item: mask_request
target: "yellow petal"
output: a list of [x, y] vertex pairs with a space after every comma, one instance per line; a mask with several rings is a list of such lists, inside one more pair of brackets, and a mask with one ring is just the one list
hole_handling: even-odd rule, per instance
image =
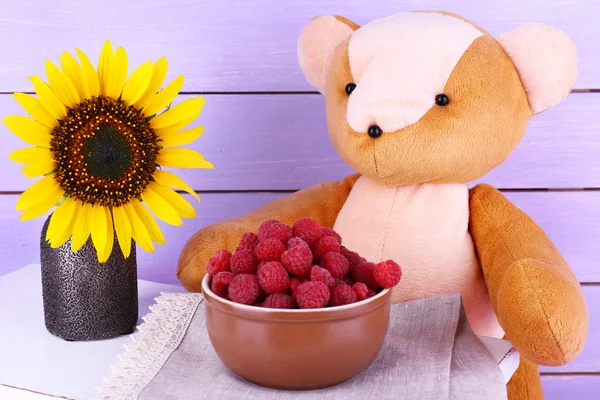
[[60, 59], [61, 63], [61, 67], [64, 73], [72, 83], [76, 89], [81, 99], [88, 99], [91, 97], [91, 93], [87, 85], [82, 68], [74, 57], [70, 54], [66, 52], [63, 52]]
[[50, 128], [31, 118], [22, 116], [8, 116], [3, 119], [4, 124], [8, 127], [8, 129], [25, 142], [36, 146], [49, 148], [51, 140], [51, 132]]
[[57, 204], [59, 200], [63, 197], [64, 191], [59, 187], [51, 191], [44, 193], [43, 197], [40, 197], [36, 203], [30, 207], [26, 208], [21, 215], [20, 219], [23, 221], [33, 219], [38, 217], [48, 212], [51, 208]]
[[163, 128], [158, 129], [154, 129], [155, 132], [158, 136], [163, 137], [176, 133], [181, 129], [185, 128], [187, 126], [196, 120], [197, 116], [193, 116], [176, 124]]
[[106, 95], [108, 86], [109, 76], [109, 72], [111, 67], [113, 54], [111, 41], [106, 41], [102, 48], [98, 65], [98, 78], [99, 82], [100, 94]]
[[91, 211], [90, 220], [90, 226], [92, 241], [100, 259], [103, 253], [106, 246], [107, 236], [107, 223], [106, 214], [109, 210], [105, 207], [97, 204], [92, 207]]
[[18, 200], [16, 204], [16, 210], [24, 210], [38, 203], [40, 198], [44, 197], [47, 193], [55, 190], [60, 187], [58, 183], [55, 179], [54, 174], [45, 177], [31, 185], [26, 191], [22, 193]]
[[53, 213], [51, 217], [46, 236], [46, 240], [50, 242], [52, 248], [57, 248], [63, 245], [71, 235], [73, 231], [73, 227], [75, 223], [78, 209], [77, 206], [77, 202], [70, 197], [69, 197], [59, 205]]
[[165, 57], [162, 57], [154, 64], [151, 78], [147, 88], [143, 95], [136, 101], [135, 106], [138, 109], [143, 109], [151, 98], [157, 93], [161, 86], [166, 76], [167, 71], [168, 67], [168, 63]]
[[153, 118], [150, 122], [153, 129], [159, 129], [171, 126], [192, 118], [196, 118], [200, 115], [202, 108], [205, 103], [205, 99], [201, 97], [188, 99], [178, 104], [161, 114]]
[[123, 89], [122, 98], [127, 105], [132, 105], [143, 95], [149, 84], [152, 73], [153, 63], [149, 61], [140, 66], [132, 73]]
[[82, 50], [76, 49], [76, 51], [81, 62], [84, 81], [86, 85], [87, 90], [89, 90], [90, 96], [97, 96], [100, 94], [99, 81], [98, 75], [94, 67], [91, 62], [87, 56]]
[[154, 252], [154, 246], [146, 228], [140, 219], [136, 212], [131, 203], [126, 203], [123, 207], [125, 208], [128, 217], [132, 227], [132, 237], [137, 244], [143, 249], [148, 252]]
[[148, 188], [156, 193], [161, 197], [174, 208], [178, 215], [184, 218], [192, 218], [196, 216], [196, 212], [192, 205], [179, 194], [171, 189], [165, 186], [159, 184], [155, 182], [151, 182], [148, 186]]
[[51, 151], [49, 149], [38, 147], [32, 148], [24, 148], [16, 150], [9, 154], [9, 159], [15, 162], [23, 164], [28, 164], [42, 160], [45, 161], [51, 161], [53, 160]]
[[212, 169], [213, 165], [209, 162], [205, 160], [201, 154], [193, 150], [184, 148], [164, 148], [159, 151], [156, 161], [159, 165], [178, 168], [203, 168]]
[[183, 86], [184, 78], [183, 76], [179, 76], [168, 85], [165, 87], [153, 97], [150, 100], [143, 110], [144, 115], [151, 116], [159, 112], [168, 106], [176, 97]]
[[107, 85], [107, 96], [118, 99], [121, 94], [124, 87], [127, 76], [128, 66], [127, 56], [125, 51], [122, 47], [118, 47], [112, 58]]
[[73, 108], [76, 104], [80, 102], [80, 97], [74, 85], [60, 69], [53, 63], [49, 60], [46, 60], [46, 71], [48, 78], [50, 87], [62, 103], [68, 107]]
[[52, 172], [56, 169], [56, 164], [54, 160], [50, 159], [41, 158], [30, 163], [22, 169], [22, 173], [28, 178], [32, 178], [40, 176], [46, 175]]
[[196, 140], [203, 134], [204, 130], [204, 126], [200, 126], [182, 131], [174, 132], [162, 135], [159, 135], [161, 141], [160, 145], [166, 147], [179, 146], [188, 144]]
[[113, 220], [110, 212], [108, 208], [106, 208], [106, 214], [105, 212], [107, 230], [106, 234], [107, 240], [102, 252], [98, 253], [98, 259], [100, 263], [106, 262], [109, 258], [112, 252], [114, 243], [114, 239]]
[[121, 250], [125, 258], [129, 257], [131, 249], [132, 229], [127, 213], [123, 207], [113, 207], [112, 212], [113, 212], [114, 226]]
[[65, 105], [61, 102], [48, 85], [37, 76], [33, 76], [29, 78], [33, 85], [36, 93], [39, 99], [43, 106], [53, 117], [57, 119], [61, 119], [66, 116], [67, 112]]
[[92, 205], [89, 203], [83, 203], [83, 204], [79, 201], [77, 201], [77, 206], [79, 210], [77, 217], [77, 222], [74, 226], [73, 230], [71, 246], [73, 252], [77, 252], [87, 241], [90, 235], [91, 215]]
[[175, 226], [179, 226], [183, 223], [180, 217], [172, 205], [151, 189], [149, 184], [141, 195], [142, 200], [145, 202], [150, 209], [158, 218], [167, 223]]
[[26, 112], [41, 123], [52, 129], [57, 125], [57, 119], [49, 113], [38, 99], [30, 95], [23, 93], [14, 93], [13, 96], [17, 101], [25, 110]]
[[183, 190], [195, 197], [199, 203], [200, 199], [194, 190], [188, 185], [179, 177], [173, 173], [162, 170], [157, 170], [153, 175], [154, 180], [158, 183], [165, 186], [178, 189]]
[[131, 203], [135, 212], [145, 227], [151, 239], [157, 243], [161, 245], [166, 243], [166, 241], [163, 234], [154, 218], [142, 203], [137, 199], [132, 199]]

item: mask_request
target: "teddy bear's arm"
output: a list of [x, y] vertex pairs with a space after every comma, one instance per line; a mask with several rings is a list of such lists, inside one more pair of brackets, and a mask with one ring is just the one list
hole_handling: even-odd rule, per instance
[[494, 309], [507, 337], [524, 356], [538, 364], [554, 366], [563, 365], [572, 360], [581, 352], [587, 335], [588, 325], [588, 314], [580, 284], [562, 256], [541, 228], [527, 215], [515, 206], [491, 185], [478, 185], [470, 190], [470, 229]]
[[275, 219], [291, 225], [297, 220], [306, 216], [311, 217], [325, 227], [332, 227], [355, 182], [360, 174], [354, 174], [342, 180], [322, 183], [299, 191], [268, 203], [245, 215], [213, 224], [202, 229], [192, 236], [184, 247], [179, 259], [177, 276], [187, 290], [200, 292], [202, 279], [205, 275], [207, 262], [217, 250], [223, 248], [234, 251], [243, 233], [248, 232], [257, 232], [259, 225], [267, 219]]

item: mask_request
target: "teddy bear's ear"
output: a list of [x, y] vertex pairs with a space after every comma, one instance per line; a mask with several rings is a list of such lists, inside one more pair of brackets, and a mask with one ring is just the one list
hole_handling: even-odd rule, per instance
[[311, 85], [320, 92], [323, 93], [328, 70], [331, 64], [335, 49], [359, 27], [352, 22], [342, 17], [336, 16], [319, 16], [307, 23], [303, 28], [298, 41], [298, 56], [300, 66], [306, 78]]
[[538, 114], [558, 103], [568, 95], [577, 78], [577, 56], [574, 44], [563, 31], [541, 24], [526, 24], [499, 36], [498, 41], [512, 61], [517, 70], [528, 97], [529, 103], [533, 114]]

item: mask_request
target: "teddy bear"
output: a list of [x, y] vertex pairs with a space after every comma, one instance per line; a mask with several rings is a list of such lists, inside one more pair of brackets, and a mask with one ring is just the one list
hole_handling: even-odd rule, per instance
[[199, 292], [209, 258], [221, 247], [233, 251], [244, 232], [256, 230], [268, 218], [291, 224], [306, 215], [341, 234], [344, 245], [374, 263], [393, 258], [403, 267], [403, 278], [400, 286], [393, 289], [392, 302], [397, 303], [440, 294], [461, 293], [469, 323], [476, 334], [509, 339], [521, 356], [519, 367], [507, 385], [508, 399], [543, 399], [538, 365], [557, 366], [570, 362], [582, 351], [588, 331], [588, 312], [577, 277], [543, 230], [493, 186], [486, 184], [469, 185], [506, 160], [524, 136], [529, 119], [563, 100], [569, 93], [577, 77], [577, 57], [574, 45], [563, 31], [541, 24], [527, 24], [494, 38], [482, 28], [454, 13], [435, 11], [398, 13], [360, 26], [342, 16], [319, 16], [308, 22], [301, 31], [298, 43], [299, 64], [308, 82], [324, 96], [329, 137], [339, 155], [356, 173], [339, 181], [325, 182], [270, 202], [248, 214], [204, 227], [188, 240], [180, 255], [177, 276], [186, 289]]

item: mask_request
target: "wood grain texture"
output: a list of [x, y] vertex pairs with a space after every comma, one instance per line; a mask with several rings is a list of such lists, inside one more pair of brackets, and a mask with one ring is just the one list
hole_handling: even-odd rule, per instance
[[563, 400], [567, 399], [578, 400], [596, 400], [599, 398], [600, 380], [600, 374], [596, 375], [580, 376], [542, 376], [542, 382], [545, 396], [545, 400]]
[[[215, 166], [215, 170], [192, 170], [176, 171], [197, 190], [293, 190], [309, 186], [322, 181], [339, 179], [351, 172], [336, 153], [328, 138], [323, 98], [319, 95], [207, 95], [205, 109], [195, 124], [207, 126], [204, 135], [190, 146], [204, 154]], [[600, 187], [600, 164], [597, 160], [600, 149], [600, 93], [574, 93], [559, 105], [532, 119], [526, 136], [513, 155], [502, 165], [480, 180], [502, 188], [569, 188]], [[0, 123], [0, 167], [4, 172], [0, 178], [0, 191], [22, 191], [34, 181], [25, 178], [19, 171], [21, 166], [7, 160], [8, 153], [24, 145]], [[0, 109], [4, 115], [16, 114], [25, 115], [11, 95], [0, 95]], [[187, 97], [182, 95], [178, 101]]]
[[117, 0], [56, 0], [49, 2], [34, 0], [4, 1], [0, 27], [2, 37], [11, 39], [1, 41], [2, 66], [0, 70], [0, 91], [28, 89], [27, 75], [43, 72], [45, 57], [58, 61], [61, 51], [77, 47], [87, 50], [95, 61], [103, 41], [109, 39], [129, 50], [132, 65], [165, 55], [170, 59], [171, 77], [182, 72], [188, 78], [183, 90], [192, 91], [302, 91], [311, 90], [301, 73], [296, 56], [296, 42], [302, 26], [315, 16], [337, 14], [345, 16], [360, 24], [398, 12], [425, 9], [447, 10], [461, 14], [477, 23], [496, 36], [523, 23], [540, 22], [565, 30], [577, 45], [580, 62], [576, 88], [600, 88], [600, 58], [596, 38], [600, 36], [600, 26], [597, 22], [600, 11], [600, 0], [534, 0], [526, 1], [434, 0], [428, 1], [400, 0], [371, 1], [363, 0], [258, 0], [254, 1], [212, 0], [195, 1], [191, 0], [135, 0], [124, 2]]
[[[600, 282], [600, 269], [598, 263], [600, 259], [600, 228], [596, 225], [600, 217], [600, 211], [597, 205], [600, 201], [600, 191], [588, 191], [586, 192], [529, 192], [507, 193], [507, 197], [517, 205], [534, 217], [550, 236], [569, 261], [581, 281]], [[178, 284], [175, 274], [177, 258], [186, 240], [198, 229], [208, 224], [247, 212], [266, 202], [284, 195], [280, 193], [213, 193], [201, 195], [201, 204], [195, 204], [199, 216], [192, 220], [186, 220], [182, 227], [174, 227], [160, 223], [168, 242], [154, 253], [149, 254], [139, 250], [139, 278], [166, 283]], [[2, 195], [0, 199], [0, 226], [11, 229], [0, 229], [0, 275], [29, 263], [39, 262], [39, 235], [43, 222], [43, 218], [27, 222], [18, 222], [18, 213], [13, 210], [17, 195]], [[585, 349], [581, 356], [569, 365], [559, 368], [542, 368], [547, 372], [592, 372], [600, 370], [600, 314], [596, 311], [600, 306], [600, 284], [583, 287], [590, 313], [589, 338]]]
[[[507, 197], [535, 219], [548, 234], [570, 263], [581, 282], [600, 282], [600, 227], [597, 223], [600, 219], [600, 191], [587, 191], [585, 192], [520, 192], [506, 193]], [[154, 280], [166, 283], [177, 283], [174, 272], [180, 250], [191, 235], [203, 226], [248, 212], [268, 201], [286, 195], [281, 193], [207, 193], [202, 195], [200, 204], [191, 199], [197, 211], [197, 218], [186, 220], [181, 228], [160, 223], [168, 243], [151, 254], [139, 251], [140, 278]], [[19, 222], [19, 213], [13, 210], [18, 195], [0, 195], [0, 226], [11, 229], [0, 229], [0, 274], [19, 267], [28, 263], [39, 262], [39, 235], [44, 221], [44, 217], [31, 221]]]
[[[158, 221], [168, 244], [157, 247], [154, 253], [146, 253], [138, 246], [137, 250], [139, 279], [172, 284], [180, 284], [175, 275], [178, 257], [187, 239], [202, 227], [212, 223], [246, 213], [271, 200], [279, 197], [283, 194], [269, 193], [238, 193], [234, 194], [200, 194], [201, 200], [200, 205], [188, 194], [183, 195], [197, 210], [197, 217], [193, 219], [185, 219], [183, 226], [175, 227]], [[0, 275], [19, 268], [29, 263], [39, 263], [39, 243], [41, 229], [45, 221], [45, 216], [31, 221], [19, 221], [19, 213], [13, 209], [18, 196], [14, 195], [1, 195], [0, 200], [0, 255]]]

